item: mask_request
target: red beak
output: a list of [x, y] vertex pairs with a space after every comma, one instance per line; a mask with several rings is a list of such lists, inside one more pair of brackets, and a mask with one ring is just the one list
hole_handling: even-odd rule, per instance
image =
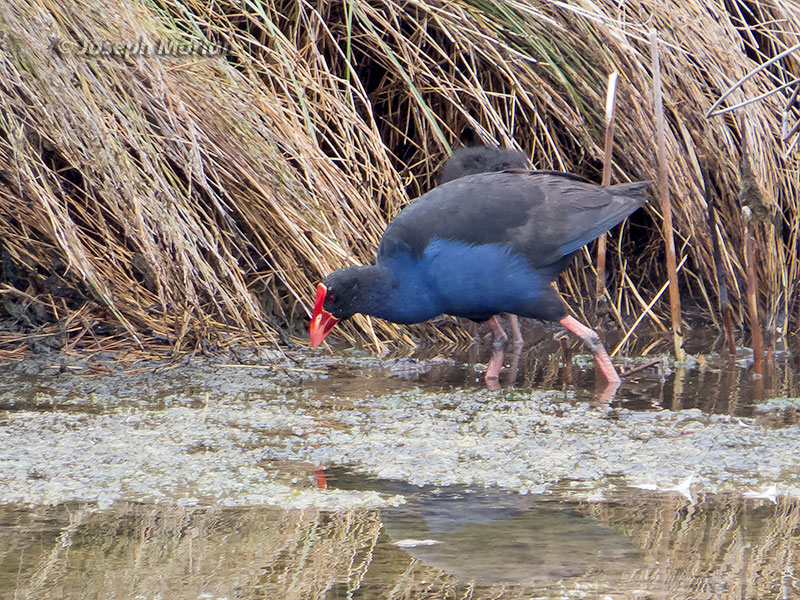
[[320, 283], [317, 288], [316, 300], [310, 325], [310, 336], [312, 347], [318, 346], [324, 339], [334, 326], [339, 320], [330, 313], [324, 310], [323, 307], [327, 289], [325, 285]]

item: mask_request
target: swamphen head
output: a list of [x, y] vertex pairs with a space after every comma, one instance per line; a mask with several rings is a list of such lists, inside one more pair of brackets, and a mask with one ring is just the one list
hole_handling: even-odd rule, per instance
[[313, 346], [319, 345], [338, 321], [350, 318], [357, 313], [369, 313], [371, 306], [380, 302], [382, 287], [373, 267], [363, 266], [354, 266], [338, 270], [326, 277], [317, 287], [315, 303], [310, 329], [310, 338]]

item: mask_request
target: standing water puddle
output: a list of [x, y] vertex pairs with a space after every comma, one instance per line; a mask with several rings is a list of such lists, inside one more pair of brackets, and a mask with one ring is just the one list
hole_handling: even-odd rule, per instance
[[741, 364], [710, 355], [681, 368], [665, 362], [640, 372], [606, 405], [599, 401], [592, 376], [580, 356], [573, 373], [564, 373], [556, 348], [521, 356], [516, 377], [503, 372], [500, 391], [486, 391], [473, 364], [486, 357], [375, 359], [364, 353], [303, 356], [279, 369], [205, 361], [177, 368], [94, 373], [79, 362], [66, 368], [45, 357], [0, 369], [0, 598], [30, 599], [69, 598], [470, 599], [497, 598], [800, 598], [800, 466], [797, 386], [790, 357], [780, 355], [765, 379], [755, 383]]
[[3, 546], [0, 574], [0, 597], [24, 599], [101, 598], [357, 598], [593, 598], [796, 598], [800, 593], [797, 576], [800, 541], [797, 502], [781, 499], [773, 502], [722, 495], [697, 497], [693, 504], [678, 494], [621, 490], [602, 502], [567, 501], [555, 494], [524, 496], [492, 490], [446, 489], [407, 489], [401, 484], [386, 487], [408, 495], [406, 504], [395, 508], [335, 511], [163, 506], [122, 502], [103, 512], [75, 505], [26, 509], [6, 506], [0, 510], [0, 536]]

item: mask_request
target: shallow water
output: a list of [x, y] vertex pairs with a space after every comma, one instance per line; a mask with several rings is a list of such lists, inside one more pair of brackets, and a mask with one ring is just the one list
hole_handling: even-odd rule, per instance
[[794, 500], [769, 501], [729, 496], [704, 496], [691, 503], [680, 495], [623, 490], [599, 502], [568, 501], [554, 494], [524, 496], [497, 490], [457, 488], [411, 488], [398, 482], [369, 482], [350, 477], [347, 484], [372, 484], [406, 496], [407, 503], [396, 508], [329, 511], [268, 508], [183, 507], [122, 502], [103, 512], [78, 505], [26, 508], [7, 506], [0, 509], [0, 537], [3, 549], [0, 564], [0, 598], [94, 598], [604, 598], [796, 598], [800, 592], [797, 576], [798, 506]]
[[251, 357], [249, 367], [208, 359], [176, 368], [147, 363], [124, 369], [49, 356], [0, 368], [0, 598], [364, 598], [800, 598], [800, 440], [798, 386], [792, 356], [779, 353], [762, 381], [752, 379], [746, 349], [732, 361], [722, 352], [697, 353], [683, 368], [665, 359], [633, 376], [606, 405], [589, 357], [577, 356], [572, 371], [564, 368], [559, 345], [544, 333], [521, 355], [514, 375], [509, 355], [499, 391], [486, 391], [478, 364], [488, 360], [489, 348], [473, 348], [461, 355], [436, 346], [410, 357], [377, 359], [364, 352], [298, 354], [277, 369]]

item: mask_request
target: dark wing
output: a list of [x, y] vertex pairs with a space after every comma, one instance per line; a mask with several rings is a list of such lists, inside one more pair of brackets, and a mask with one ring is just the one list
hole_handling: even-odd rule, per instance
[[646, 201], [645, 193], [650, 181], [604, 187], [595, 185], [572, 175], [532, 171], [511, 170], [503, 172], [467, 176], [442, 185], [422, 196], [403, 209], [386, 229], [378, 251], [378, 263], [401, 253], [421, 257], [432, 238], [450, 239], [476, 245], [489, 244], [508, 244], [527, 259], [531, 266], [540, 268], [553, 265], [623, 220]]

